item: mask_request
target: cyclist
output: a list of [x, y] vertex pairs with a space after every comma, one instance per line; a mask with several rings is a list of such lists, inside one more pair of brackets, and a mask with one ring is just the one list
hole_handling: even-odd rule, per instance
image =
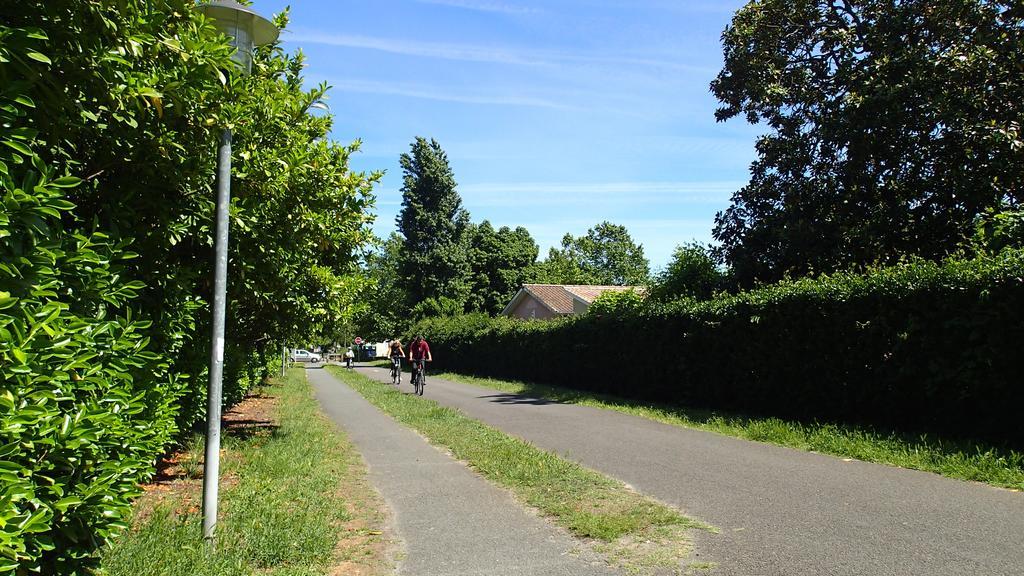
[[399, 385], [401, 381], [401, 360], [405, 355], [400, 339], [397, 338], [392, 340], [389, 346], [389, 356], [392, 362], [392, 384]]
[[[413, 364], [414, 382], [415, 391], [418, 395], [422, 395], [425, 384], [425, 366], [424, 362], [432, 362], [432, 357], [428, 342], [420, 335], [417, 335], [410, 344], [408, 354], [408, 359]], [[417, 374], [419, 377], [419, 382], [417, 386], [416, 378]]]

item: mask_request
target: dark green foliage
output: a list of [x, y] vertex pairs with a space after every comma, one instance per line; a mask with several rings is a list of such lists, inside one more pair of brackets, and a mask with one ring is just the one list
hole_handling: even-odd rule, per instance
[[[11, 148], [12, 130], [0, 127], [0, 141], [17, 155], [6, 155], [8, 171], [0, 177], [0, 417], [0, 574], [20, 569], [27, 573], [74, 574], [95, 548], [124, 526], [138, 482], [152, 471], [154, 455], [160, 452], [173, 435], [174, 402], [180, 387], [167, 373], [167, 362], [147, 350], [149, 322], [140, 320], [129, 307], [143, 284], [123, 280], [126, 262], [136, 257], [101, 233], [69, 232], [62, 228], [61, 216], [76, 208], [64, 196], [81, 181], [72, 177], [53, 178], [52, 171], [28, 148], [29, 140]], [[0, 126], [13, 119], [10, 111], [30, 101], [8, 95], [0, 100]]]
[[[504, 227], [496, 231], [488, 221], [473, 226], [456, 189], [456, 182], [445, 153], [436, 141], [418, 137], [412, 144], [410, 153], [400, 155], [400, 160], [404, 173], [402, 210], [396, 219], [401, 246], [389, 245], [389, 249], [372, 256], [366, 264], [372, 276], [380, 276], [378, 286], [383, 294], [371, 296], [373, 323], [366, 325], [368, 332], [393, 335], [394, 331], [408, 326], [407, 319], [459, 314], [467, 310], [497, 313], [527, 278], [527, 269], [535, 262], [538, 248], [527, 230], [521, 227], [514, 230]], [[389, 308], [403, 305], [405, 309], [396, 316]], [[404, 296], [404, 301], [395, 301], [396, 296]]]
[[539, 283], [564, 284], [613, 285], [645, 285], [649, 279], [649, 264], [643, 253], [643, 248], [635, 243], [624, 226], [603, 222], [588, 230], [586, 236], [574, 237], [567, 233], [563, 238], [560, 249], [551, 248], [547, 260], [538, 264], [532, 272], [533, 281]]
[[956, 251], [972, 234], [975, 218], [990, 208], [1024, 203], [1024, 160], [1020, 118], [1024, 117], [1024, 11], [1018, 1], [996, 0], [891, 1], [887, 0], [764, 0], [749, 3], [736, 14], [723, 36], [725, 66], [711, 87], [722, 104], [716, 115], [720, 121], [738, 116], [764, 124], [768, 133], [759, 139], [749, 184], [734, 195], [731, 207], [717, 217], [715, 236], [722, 244], [722, 253], [743, 284], [814, 272], [829, 272], [857, 265], [891, 264], [910, 254], [937, 260]]
[[597, 277], [583, 268], [580, 262], [571, 258], [564, 247], [571, 241], [571, 235], [567, 234], [562, 241], [562, 249], [551, 247], [546, 259], [535, 263], [528, 271], [529, 283], [548, 284], [583, 284], [590, 285], [599, 284]]
[[[79, 560], [124, 524], [138, 481], [152, 470], [152, 459], [171, 438], [176, 384], [166, 379], [166, 364], [157, 363], [155, 354], [144, 351], [149, 340], [143, 334], [149, 323], [141, 321], [125, 309], [142, 285], [121, 280], [124, 261], [131, 257], [102, 234], [67, 234], [53, 214], [74, 208], [63, 198], [62, 183], [72, 179], [49, 180], [36, 172], [26, 172], [23, 185], [15, 185], [9, 176], [3, 176], [3, 205], [0, 215], [0, 391], [0, 513], [0, 574], [18, 568], [50, 574], [74, 574]], [[141, 369], [157, 372], [153, 376], [139, 377]]]
[[990, 209], [978, 219], [973, 240], [973, 251], [980, 253], [996, 253], [1007, 248], [1024, 248], [1024, 209], [1013, 210], [997, 209]]
[[378, 241], [373, 250], [365, 254], [363, 268], [368, 282], [361, 291], [358, 300], [362, 305], [353, 321], [354, 334], [375, 342], [393, 338], [403, 332], [410, 322], [406, 296], [401, 287], [398, 268], [399, 254], [402, 249], [402, 238], [393, 232], [386, 240]]
[[471, 290], [466, 306], [466, 310], [486, 312], [493, 315], [501, 312], [522, 285], [527, 282], [530, 267], [535, 263], [539, 248], [528, 231], [522, 227], [515, 228], [501, 227], [496, 232], [490, 223], [486, 220], [479, 225], [473, 226], [470, 233]]
[[1024, 251], [1006, 250], [997, 256], [937, 263], [919, 262], [880, 269], [863, 276], [846, 274], [783, 282], [752, 291], [700, 301], [685, 299], [664, 305], [623, 306], [570, 319], [547, 322], [491, 319], [478, 315], [423, 321], [413, 329], [426, 335], [433, 349], [436, 368], [574, 387], [599, 392], [691, 406], [807, 420], [838, 421], [985, 439], [1024, 447], [1019, 411], [1024, 399], [1021, 348], [1024, 343]]
[[610, 315], [620, 315], [624, 313], [635, 313], [640, 311], [648, 304], [646, 295], [641, 290], [618, 291], [620, 292], [610, 291], [602, 294], [592, 302], [586, 312], [587, 315], [599, 316]]
[[353, 274], [353, 254], [367, 237], [365, 210], [374, 178], [348, 172], [346, 159], [356, 149], [326, 142], [331, 117], [314, 115], [326, 87], [303, 90], [301, 56], [287, 56], [275, 45], [258, 51], [252, 77], [229, 76], [231, 47], [194, 9], [190, 0], [126, 0], [114, 3], [67, 0], [31, 0], [3, 5], [0, 42], [0, 424], [0, 574], [85, 574], [95, 563], [95, 549], [122, 527], [131, 497], [153, 472], [155, 460], [182, 428], [203, 418], [209, 335], [208, 303], [211, 288], [213, 175], [218, 132], [229, 125], [235, 134], [225, 401], [232, 402], [261, 380], [283, 341], [315, 336], [349, 315], [348, 304], [361, 284]]
[[181, 387], [168, 373], [166, 360], [147, 350], [149, 325], [129, 308], [143, 285], [125, 278], [126, 266], [135, 256], [102, 232], [65, 230], [61, 220], [77, 208], [66, 197], [82, 184], [78, 177], [58, 176], [33, 152], [39, 145], [38, 132], [25, 121], [38, 107], [27, 82], [12, 79], [46, 75], [51, 62], [45, 51], [46, 32], [39, 29], [0, 28], [0, 77], [7, 79], [0, 97], [0, 404], [0, 573], [78, 574], [82, 565], [90, 563], [92, 551], [124, 526], [138, 482], [151, 472], [154, 458], [173, 435], [174, 402]]
[[669, 301], [686, 296], [702, 300], [711, 297], [713, 293], [724, 288], [725, 275], [718, 267], [711, 255], [711, 250], [698, 243], [679, 245], [675, 250], [668, 266], [656, 276], [652, 284], [650, 297], [662, 301]]
[[432, 297], [421, 301], [410, 309], [408, 315], [409, 323], [422, 318], [456, 316], [464, 313], [465, 302], [444, 296], [438, 297]]
[[398, 230], [404, 240], [398, 263], [400, 283], [408, 298], [408, 306], [413, 307], [426, 300], [450, 299], [462, 304], [468, 295], [470, 268], [467, 246], [467, 229], [469, 225], [469, 213], [463, 208], [461, 198], [456, 190], [456, 182], [445, 153], [436, 141], [417, 137], [412, 144], [410, 153], [402, 154], [399, 161], [403, 169], [403, 208], [396, 220]]

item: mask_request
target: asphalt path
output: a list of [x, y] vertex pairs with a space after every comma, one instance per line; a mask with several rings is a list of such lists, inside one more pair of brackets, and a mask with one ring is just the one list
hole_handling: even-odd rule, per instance
[[532, 575], [572, 576], [612, 576], [616, 574], [599, 558], [571, 536], [535, 514], [529, 512], [507, 492], [488, 482], [449, 455], [432, 446], [422, 437], [378, 410], [357, 393], [323, 369], [311, 368], [306, 372], [325, 413], [346, 432], [366, 461], [371, 482], [382, 494], [392, 515], [392, 525], [404, 548], [399, 561], [398, 574], [414, 576], [509, 576]]
[[[428, 377], [425, 396], [495, 427], [626, 482], [636, 489], [721, 529], [719, 534], [696, 534], [696, 553], [717, 564], [714, 574], [733, 576], [830, 575], [898, 576], [1024, 575], [1024, 493], [945, 478], [939, 475], [806, 452], [668, 425], [618, 412], [551, 402]], [[389, 369], [360, 367], [360, 372], [382, 381], [389, 381]]]

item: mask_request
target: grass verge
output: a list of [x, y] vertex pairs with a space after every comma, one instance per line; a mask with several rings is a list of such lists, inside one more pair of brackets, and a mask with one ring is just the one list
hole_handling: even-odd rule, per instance
[[1024, 491], [1024, 454], [977, 443], [945, 441], [927, 436], [914, 437], [862, 428], [832, 424], [807, 424], [772, 418], [759, 418], [723, 415], [712, 412], [648, 403], [617, 397], [553, 386], [476, 377], [454, 373], [443, 373], [434, 377], [505, 392], [543, 398], [559, 402], [609, 409], [678, 426], [710, 431], [736, 437], [810, 451], [936, 473], [958, 479], [982, 482], [995, 486]]
[[592, 541], [610, 562], [632, 573], [652, 573], [666, 570], [679, 571], [684, 567], [689, 550], [686, 531], [693, 528], [713, 530], [706, 525], [686, 517], [677, 511], [631, 490], [622, 483], [492, 428], [451, 408], [443, 407], [434, 401], [402, 393], [354, 371], [329, 365], [329, 370], [387, 414], [424, 435], [432, 443], [445, 448], [489, 479], [512, 490], [516, 496], [577, 536]]
[[215, 548], [208, 547], [201, 539], [200, 517], [201, 481], [194, 479], [191, 463], [202, 459], [203, 441], [193, 441], [177, 459], [180, 478], [151, 488], [136, 505], [132, 529], [104, 551], [102, 567], [109, 576], [240, 576], [249, 575], [300, 576], [385, 573], [387, 568], [383, 505], [365, 478], [365, 471], [359, 454], [321, 414], [306, 382], [304, 370], [298, 369], [263, 390], [258, 398], [247, 400], [227, 415], [223, 441], [220, 510]]

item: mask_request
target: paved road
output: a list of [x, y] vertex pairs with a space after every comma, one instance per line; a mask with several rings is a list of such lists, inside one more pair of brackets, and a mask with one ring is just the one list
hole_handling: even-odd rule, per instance
[[570, 536], [539, 517], [528, 512], [505, 491], [494, 486], [448, 455], [427, 443], [423, 438], [379, 411], [355, 392], [322, 369], [308, 369], [307, 373], [325, 413], [346, 431], [367, 462], [371, 481], [382, 494], [392, 512], [396, 531], [405, 548], [398, 573], [413, 576], [508, 576], [531, 575], [574, 576], [614, 576], [614, 572]]
[[[824, 576], [953, 575], [1024, 576], [1024, 494], [950, 479], [934, 474], [836, 458], [676, 427], [612, 411], [556, 403], [429, 378], [425, 396], [459, 409], [470, 416], [629, 483], [641, 491], [721, 528], [721, 534], [697, 536], [697, 552], [720, 565], [715, 574], [733, 576]], [[364, 367], [359, 370], [375, 378], [388, 381], [388, 370]]]

